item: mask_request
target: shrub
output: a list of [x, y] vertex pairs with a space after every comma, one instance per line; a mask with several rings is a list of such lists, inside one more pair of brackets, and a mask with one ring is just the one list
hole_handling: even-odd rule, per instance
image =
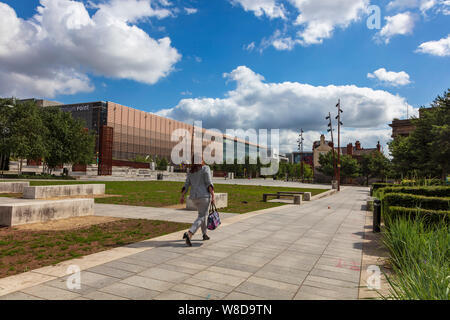
[[442, 186], [420, 187], [397, 186], [395, 187], [387, 187], [381, 188], [377, 190], [377, 197], [382, 200], [384, 194], [391, 193], [397, 193], [410, 194], [426, 196], [433, 197], [450, 197], [450, 187]]
[[427, 209], [434, 210], [450, 210], [450, 198], [446, 197], [429, 197], [418, 195], [398, 193], [388, 193], [383, 195], [382, 204], [384, 209], [391, 206], [396, 206], [400, 207], [413, 208]]
[[394, 206], [390, 206], [387, 211], [387, 216], [386, 213], [384, 218], [386, 226], [391, 221], [395, 219], [404, 218], [412, 220], [419, 218], [424, 220], [427, 224], [434, 223], [439, 223], [443, 222], [447, 224], [450, 223], [450, 210], [431, 210], [415, 208], [409, 208]]
[[373, 183], [372, 186], [372, 190], [375, 191], [378, 189], [386, 187], [394, 186], [394, 184], [390, 183]]

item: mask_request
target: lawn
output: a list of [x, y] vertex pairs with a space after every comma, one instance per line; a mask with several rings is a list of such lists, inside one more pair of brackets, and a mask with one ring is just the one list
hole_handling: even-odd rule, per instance
[[110, 222], [68, 230], [21, 230], [15, 227], [0, 228], [0, 278], [32, 270], [82, 256], [160, 236], [188, 228], [190, 224], [154, 220], [132, 219], [125, 219], [117, 221]]
[[[100, 198], [95, 199], [95, 203], [101, 203], [142, 206], [157, 207], [162, 207], [176, 205], [179, 201], [182, 182], [158, 181], [118, 181], [96, 182], [66, 181], [30, 181], [30, 186], [44, 185], [67, 184], [94, 183], [104, 183], [106, 186], [106, 194], [120, 195], [116, 197]], [[264, 193], [273, 193], [279, 191], [296, 191], [311, 192], [313, 196], [326, 191], [327, 190], [321, 189], [274, 187], [252, 186], [220, 184], [215, 184], [215, 191], [218, 193], [228, 193], [228, 207], [219, 210], [223, 212], [240, 213], [244, 213], [284, 205], [279, 203], [266, 203], [261, 200]]]

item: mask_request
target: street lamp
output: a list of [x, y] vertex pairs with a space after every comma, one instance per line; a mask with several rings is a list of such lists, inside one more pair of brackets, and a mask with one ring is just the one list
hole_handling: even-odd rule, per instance
[[338, 178], [338, 191], [340, 191], [340, 170], [341, 166], [340, 159], [340, 128], [343, 124], [340, 119], [341, 119], [341, 113], [343, 113], [343, 110], [341, 109], [340, 98], [336, 106], [338, 109], [338, 114], [336, 117], [336, 118], [338, 121], [338, 166], [337, 172]]
[[300, 158], [301, 170], [302, 182], [304, 181], [303, 158], [303, 140], [304, 142], [303, 133], [304, 133], [303, 129], [301, 129], [299, 137], [299, 139], [297, 140], [300, 153]]
[[335, 181], [336, 177], [336, 165], [335, 150], [334, 145], [333, 130], [331, 117], [331, 113], [329, 111], [329, 115], [325, 118], [328, 120], [329, 120], [328, 128], [327, 132], [331, 132], [332, 149], [333, 153], [333, 160], [334, 176], [333, 178]]

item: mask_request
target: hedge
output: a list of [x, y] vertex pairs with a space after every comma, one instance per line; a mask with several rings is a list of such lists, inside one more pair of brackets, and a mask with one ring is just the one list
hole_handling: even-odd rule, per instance
[[398, 193], [387, 193], [382, 197], [383, 212], [387, 208], [393, 206], [411, 208], [416, 208], [434, 210], [450, 210], [450, 197], [430, 197], [419, 195], [408, 194]]
[[400, 187], [388, 187], [382, 188], [377, 190], [377, 195], [381, 200], [384, 194], [391, 193], [397, 193], [410, 194], [426, 196], [431, 197], [450, 197], [450, 187], [442, 186], [418, 187], [398, 186]]
[[372, 190], [375, 191], [378, 189], [387, 187], [394, 186], [394, 184], [390, 183], [373, 183], [372, 186]]
[[390, 219], [386, 219], [385, 215], [385, 223], [391, 220], [396, 219], [402, 217], [410, 219], [423, 218], [425, 222], [432, 223], [438, 223], [444, 220], [447, 224], [450, 223], [450, 210], [431, 210], [415, 208], [408, 208], [396, 206], [392, 206], [388, 208], [387, 213]]

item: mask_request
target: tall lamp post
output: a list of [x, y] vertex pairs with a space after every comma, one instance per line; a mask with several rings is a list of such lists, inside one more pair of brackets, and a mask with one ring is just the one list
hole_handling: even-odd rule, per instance
[[304, 133], [303, 129], [300, 130], [299, 139], [297, 140], [298, 144], [298, 146], [300, 153], [300, 157], [301, 171], [302, 183], [304, 180], [304, 175], [303, 158], [303, 140], [304, 142], [303, 133]]
[[336, 118], [338, 121], [338, 156], [337, 173], [338, 187], [338, 191], [340, 191], [340, 170], [341, 166], [340, 159], [340, 128], [343, 124], [341, 121], [341, 113], [343, 113], [342, 108], [341, 110], [340, 98], [336, 106], [338, 109], [338, 114], [336, 117]]
[[331, 114], [329, 111], [329, 115], [325, 118], [328, 120], [329, 120], [328, 128], [327, 132], [331, 132], [332, 149], [333, 155], [333, 164], [334, 172], [333, 179], [336, 180], [336, 162], [335, 151], [333, 133], [332, 122], [331, 118]]

